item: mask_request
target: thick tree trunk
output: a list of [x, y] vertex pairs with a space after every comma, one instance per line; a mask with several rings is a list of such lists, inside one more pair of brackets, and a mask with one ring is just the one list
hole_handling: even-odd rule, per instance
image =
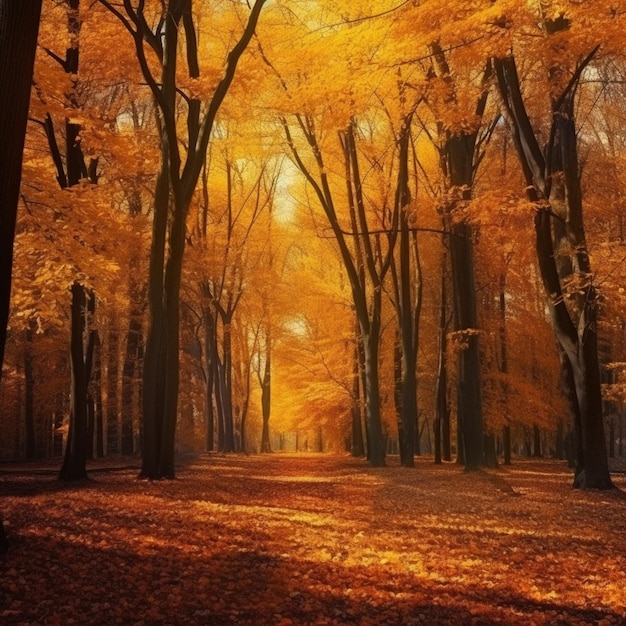
[[[539, 269], [547, 297], [553, 329], [560, 349], [565, 393], [571, 408], [576, 432], [576, 462], [574, 486], [605, 489], [612, 487], [608, 466], [604, 433], [597, 341], [597, 317], [598, 299], [592, 280], [591, 266], [585, 239], [580, 171], [577, 153], [577, 138], [574, 115], [574, 92], [583, 69], [593, 58], [597, 47], [579, 65], [565, 92], [553, 99], [553, 118], [546, 160], [539, 145], [523, 101], [514, 57], [495, 60], [500, 91], [511, 122], [516, 145], [526, 180], [529, 199], [537, 204], [535, 219], [536, 246]], [[567, 26], [567, 20], [546, 21], [546, 31], [551, 34]], [[577, 294], [567, 294], [567, 284], [573, 277], [578, 278]], [[560, 226], [553, 229], [553, 216], [559, 215]], [[570, 255], [565, 263], [564, 254]]]
[[463, 133], [447, 136], [443, 152], [443, 168], [447, 175], [453, 199], [444, 210], [444, 223], [450, 233], [449, 242], [452, 276], [452, 294], [455, 328], [461, 346], [458, 357], [457, 388], [457, 417], [459, 432], [459, 452], [462, 457], [465, 469], [470, 471], [479, 469], [484, 464], [484, 445], [479, 342], [478, 341], [473, 249], [473, 229], [470, 223], [453, 219], [453, 213], [471, 198], [474, 168], [474, 155], [477, 136], [476, 132], [469, 134]]
[[9, 312], [14, 240], [24, 143], [35, 54], [41, 9], [41, 0], [34, 0], [18, 2], [14, 0], [0, 0], [0, 280], [0, 377], [4, 353]]

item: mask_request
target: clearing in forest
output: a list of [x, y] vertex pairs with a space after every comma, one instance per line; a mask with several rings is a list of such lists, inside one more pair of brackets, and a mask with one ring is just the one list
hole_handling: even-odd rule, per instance
[[[626, 498], [622, 492], [583, 492], [571, 489], [571, 474], [560, 461], [517, 461], [511, 468], [467, 474], [451, 463], [436, 467], [430, 459], [419, 459], [415, 469], [393, 467], [374, 469], [350, 457], [317, 455], [207, 456], [191, 459], [179, 467], [176, 481], [151, 482], [136, 480], [137, 468], [94, 463], [88, 484], [59, 484], [51, 466], [3, 466], [0, 470], [3, 512], [12, 541], [11, 551], [0, 562], [0, 623], [5, 624], [210, 624], [360, 624], [408, 625], [413, 624], [524, 624], [626, 624]], [[625, 476], [615, 475], [615, 483], [625, 490]]]

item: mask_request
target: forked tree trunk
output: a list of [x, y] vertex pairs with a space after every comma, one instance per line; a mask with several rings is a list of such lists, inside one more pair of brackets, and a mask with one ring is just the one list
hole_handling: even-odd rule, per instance
[[[514, 139], [526, 179], [529, 199], [536, 204], [535, 223], [537, 257], [540, 273], [546, 294], [553, 328], [561, 354], [563, 388], [571, 409], [576, 433], [576, 462], [574, 486], [603, 489], [612, 487], [608, 466], [602, 411], [601, 385], [597, 341], [597, 321], [598, 299], [593, 281], [583, 222], [582, 193], [577, 153], [577, 137], [574, 115], [574, 93], [583, 70], [593, 58], [596, 48], [580, 63], [564, 92], [553, 100], [553, 119], [546, 159], [525, 109], [514, 57], [495, 60], [499, 86], [512, 128]], [[567, 27], [567, 20], [560, 19], [546, 26], [549, 33]], [[566, 285], [574, 277], [578, 282], [577, 293], [568, 295]], [[565, 225], [565, 232], [561, 235], [553, 228], [554, 214], [559, 216], [560, 228]], [[569, 255], [567, 262], [563, 262], [563, 254]]]
[[[160, 134], [161, 168], [155, 192], [148, 287], [149, 323], [146, 344], [142, 398], [143, 410], [143, 440], [141, 476], [151, 479], [173, 478], [175, 474], [174, 460], [179, 380], [179, 359], [180, 285], [185, 242], [186, 221], [195, 188], [204, 165], [215, 119], [233, 80], [239, 60], [246, 49], [253, 35], [265, 0], [257, 0], [251, 8], [241, 36], [228, 53], [223, 75], [204, 105], [204, 112], [198, 99], [186, 96], [181, 99], [178, 83], [179, 42], [185, 41], [184, 52], [189, 79], [200, 78], [198, 46], [191, 0], [170, 0], [161, 4], [163, 10], [155, 32], [144, 14], [144, 3], [140, 2], [135, 9], [131, 2], [124, 2], [124, 15], [115, 2], [100, 0], [103, 5], [120, 20], [132, 35], [138, 60], [144, 77], [155, 99]], [[186, 126], [179, 123], [181, 109], [186, 106]], [[184, 158], [180, 149], [181, 144], [188, 146]]]

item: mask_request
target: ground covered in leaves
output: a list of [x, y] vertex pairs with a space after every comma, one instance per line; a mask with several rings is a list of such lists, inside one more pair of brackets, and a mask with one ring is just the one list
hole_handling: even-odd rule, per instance
[[261, 625], [316, 624], [403, 625], [418, 624], [605, 625], [626, 623], [626, 497], [626, 477], [614, 475], [620, 489], [612, 492], [583, 492], [571, 489], [571, 475], [561, 462], [518, 461], [511, 468], [468, 474], [452, 464], [437, 466], [421, 458], [414, 470], [397, 467], [371, 469], [362, 461], [342, 456], [307, 455], [208, 456], [188, 460], [179, 467], [177, 481], [151, 482], [136, 480], [137, 467], [95, 464], [88, 484], [59, 485], [50, 466], [0, 466], [1, 508], [12, 543], [9, 554], [0, 558], [0, 624], [173, 624], [246, 624]]

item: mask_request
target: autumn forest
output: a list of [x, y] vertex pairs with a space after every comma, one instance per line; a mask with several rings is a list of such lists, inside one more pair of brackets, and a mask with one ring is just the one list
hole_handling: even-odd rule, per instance
[[[186, 476], [182, 483], [221, 472], [226, 482], [247, 469], [297, 480], [299, 458], [310, 481], [345, 486], [353, 471], [405, 498], [398, 481], [417, 481], [427, 492], [442, 475], [462, 490], [524, 495], [533, 483], [572, 499], [600, 489], [623, 514], [622, 500], [626, 387], [626, 9], [616, 1], [532, 0], [351, 0], [33, 0], [30, 15], [0, 0], [0, 137], [4, 152], [0, 157], [3, 308], [0, 392], [0, 460], [7, 476], [28, 476], [28, 467], [53, 475], [62, 495], [95, 473], [130, 491], [134, 475], [150, 481]], [[563, 616], [563, 623], [620, 623], [618, 613]], [[440, 623], [501, 623], [471, 621], [470, 613], [443, 615]], [[246, 503], [245, 489], [235, 481], [231, 497]], [[157, 611], [146, 623], [174, 623]], [[500, 515], [493, 501], [476, 514]], [[526, 487], [520, 466], [536, 477]], [[363, 494], [349, 492], [357, 512]], [[371, 623], [407, 623], [401, 616]], [[335, 623], [353, 622], [345, 609]], [[121, 466], [126, 480], [109, 477]], [[427, 609], [423, 623], [438, 623]]]

